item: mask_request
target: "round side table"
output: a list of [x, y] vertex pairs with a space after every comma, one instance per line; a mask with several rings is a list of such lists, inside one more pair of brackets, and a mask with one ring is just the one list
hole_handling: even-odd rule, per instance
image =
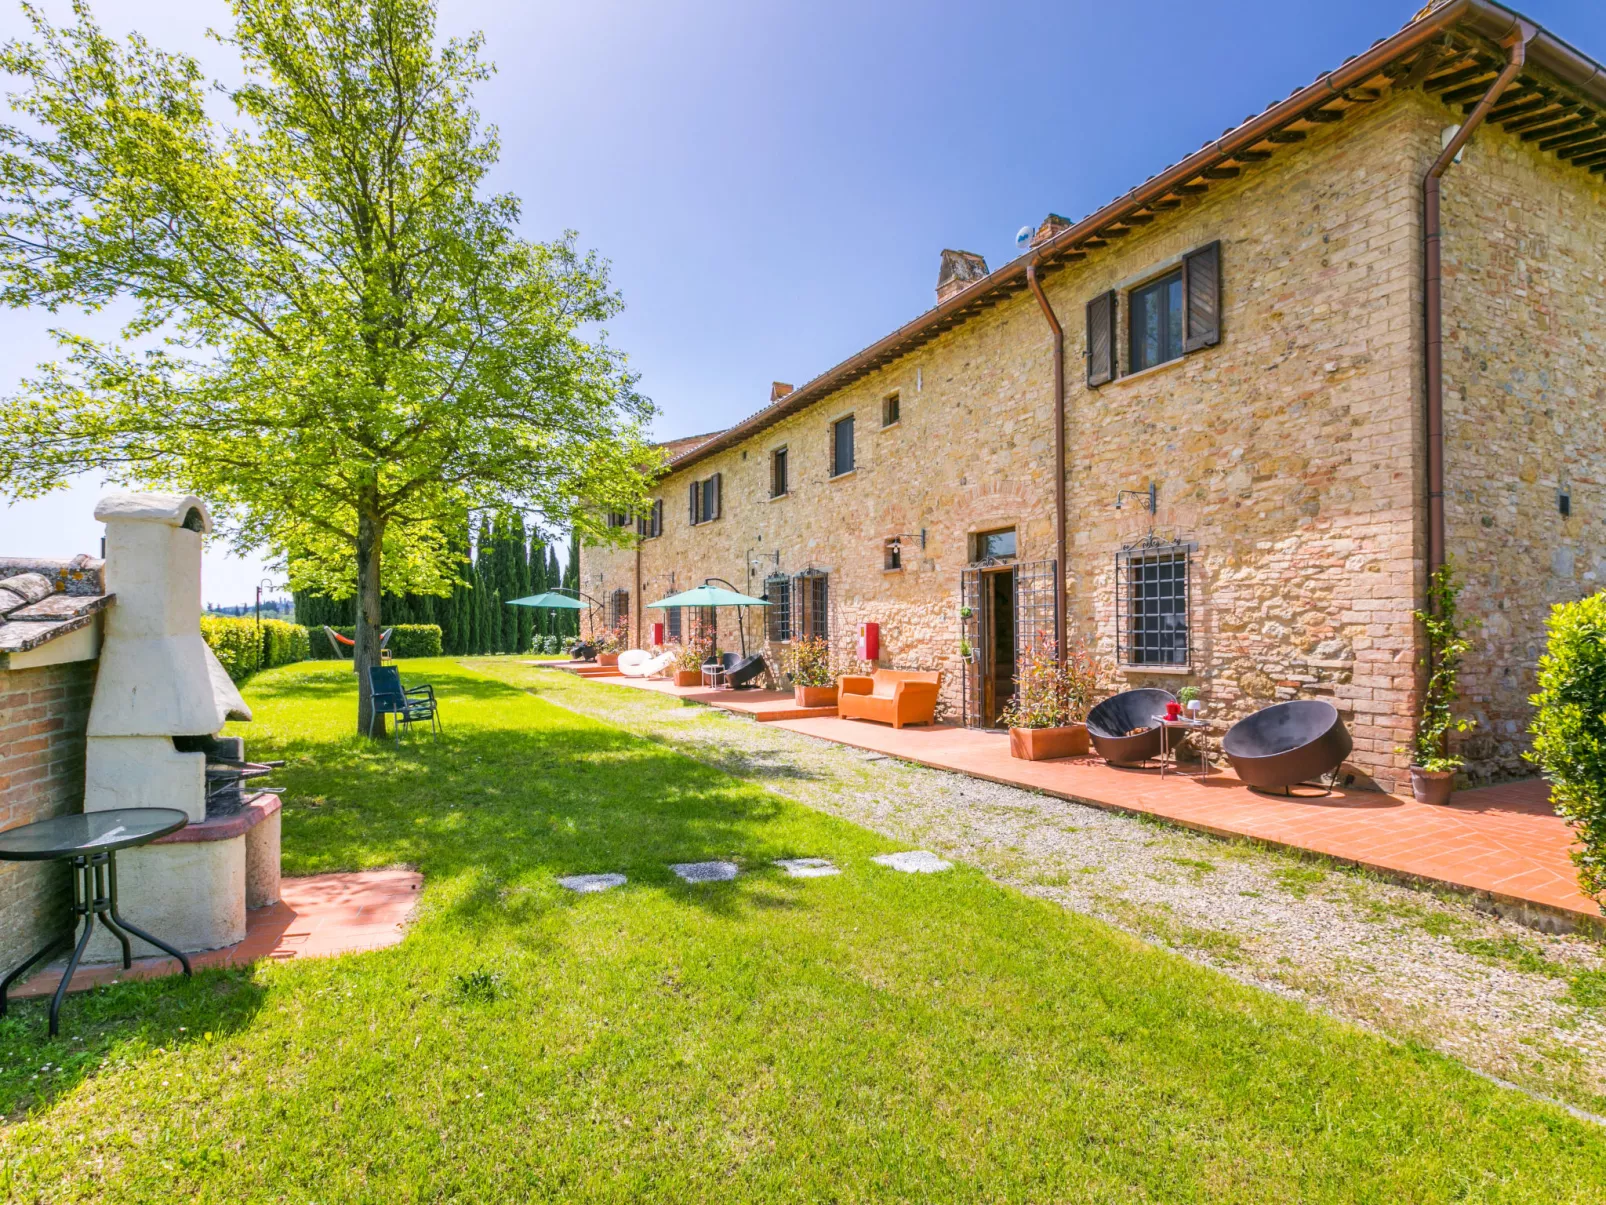
[[[1162, 728], [1162, 739], [1160, 761], [1160, 778], [1164, 777], [1168, 767], [1175, 773], [1181, 774], [1175, 755], [1175, 747], [1190, 734], [1197, 734], [1202, 738], [1198, 743], [1201, 762], [1201, 771], [1196, 777], [1202, 780], [1208, 778], [1211, 768], [1211, 751], [1203, 738], [1214, 731], [1214, 726], [1210, 721], [1181, 718], [1174, 720], [1158, 714], [1153, 720]], [[1181, 736], [1172, 736], [1178, 732]]]
[[192, 974], [190, 962], [182, 952], [125, 920], [117, 910], [116, 851], [148, 843], [186, 826], [188, 813], [172, 808], [127, 808], [65, 815], [0, 832], [0, 861], [69, 861], [73, 869], [74, 898], [67, 933], [54, 939], [0, 980], [0, 1017], [6, 1014], [6, 993], [13, 982], [43, 958], [73, 943], [73, 934], [81, 917], [85, 925], [52, 999], [49, 1014], [49, 1034], [56, 1037], [61, 1004], [98, 919], [121, 943], [125, 970], [132, 965], [131, 933], [180, 960], [185, 976]]

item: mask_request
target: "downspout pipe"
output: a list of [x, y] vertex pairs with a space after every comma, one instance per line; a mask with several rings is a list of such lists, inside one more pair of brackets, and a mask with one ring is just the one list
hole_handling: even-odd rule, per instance
[[1063, 668], [1067, 658], [1065, 613], [1067, 608], [1066, 589], [1067, 511], [1064, 331], [1039, 281], [1036, 257], [1027, 262], [1026, 275], [1028, 285], [1038, 302], [1052, 333], [1053, 343], [1055, 490], [1055, 554], [1054, 569], [1056, 662]]
[[1520, 20], [1501, 42], [1508, 55], [1507, 65], [1429, 169], [1424, 180], [1425, 387], [1426, 393], [1428, 538], [1428, 571], [1430, 576], [1445, 564], [1447, 539], [1444, 506], [1445, 479], [1442, 276], [1441, 248], [1442, 236], [1440, 205], [1442, 178], [1488, 114], [1526, 64], [1528, 44], [1538, 35], [1537, 27]]

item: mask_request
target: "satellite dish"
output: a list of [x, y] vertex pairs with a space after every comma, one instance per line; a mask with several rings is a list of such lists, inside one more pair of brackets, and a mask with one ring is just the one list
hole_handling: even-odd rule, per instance
[[1022, 226], [1016, 234], [1015, 239], [1017, 247], [1023, 250], [1029, 247], [1034, 231], [1031, 226]]

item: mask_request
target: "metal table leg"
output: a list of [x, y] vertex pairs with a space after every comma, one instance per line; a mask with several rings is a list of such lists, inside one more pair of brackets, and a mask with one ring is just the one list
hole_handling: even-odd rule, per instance
[[192, 976], [191, 963], [184, 953], [158, 938], [126, 921], [119, 913], [117, 907], [117, 883], [115, 853], [105, 854], [108, 885], [107, 910], [116, 926], [175, 957], [181, 964], [184, 976]]

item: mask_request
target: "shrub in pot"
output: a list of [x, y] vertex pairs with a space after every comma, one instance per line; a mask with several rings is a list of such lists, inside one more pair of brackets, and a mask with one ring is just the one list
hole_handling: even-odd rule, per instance
[[685, 641], [670, 645], [668, 650], [674, 653], [673, 672], [674, 684], [678, 687], [700, 687], [702, 680], [702, 666], [708, 637], [699, 625], [692, 625]]
[[836, 705], [838, 692], [830, 645], [824, 637], [812, 637], [796, 640], [787, 651], [784, 660], [784, 670], [792, 679], [795, 704], [800, 707], [824, 707]]
[[1414, 613], [1426, 631], [1428, 678], [1410, 752], [1413, 760], [1409, 768], [1413, 797], [1420, 803], [1446, 804], [1450, 799], [1463, 758], [1449, 751], [1449, 733], [1469, 731], [1475, 722], [1455, 717], [1454, 709], [1458, 696], [1458, 679], [1462, 660], [1470, 644], [1460, 631], [1457, 603], [1461, 586], [1448, 562], [1433, 573], [1429, 581], [1428, 608]]
[[1085, 719], [1092, 702], [1099, 675], [1098, 660], [1086, 643], [1080, 640], [1067, 651], [1063, 663], [1057, 658], [1052, 642], [1025, 659], [1017, 674], [1017, 692], [1004, 709], [1002, 719], [1009, 728], [1012, 756], [1032, 761], [1083, 755], [1090, 751]]
[[606, 667], [618, 666], [618, 655], [628, 646], [628, 634], [626, 625], [622, 623], [614, 627], [601, 630], [593, 643], [596, 649], [598, 665]]
[[1547, 648], [1539, 663], [1539, 692], [1531, 698], [1536, 712], [1529, 731], [1534, 739], [1529, 759], [1537, 764], [1550, 785], [1555, 808], [1569, 822], [1579, 840], [1572, 856], [1579, 869], [1580, 889], [1599, 900], [1606, 892], [1606, 591], [1576, 601], [1555, 606], [1549, 619]]

